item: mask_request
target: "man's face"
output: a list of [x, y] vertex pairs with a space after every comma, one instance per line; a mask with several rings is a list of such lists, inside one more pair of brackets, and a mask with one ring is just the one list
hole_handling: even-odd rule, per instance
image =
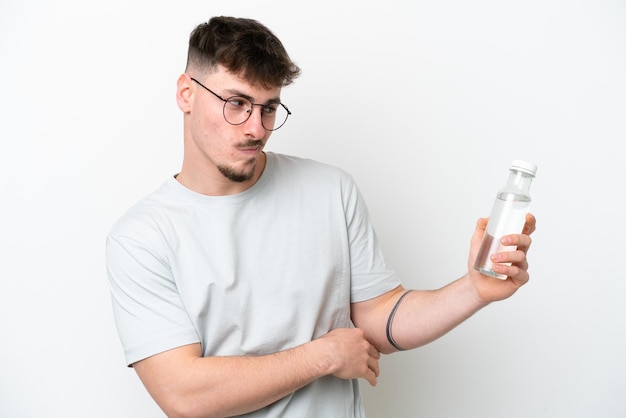
[[224, 102], [199, 84], [192, 81], [190, 77], [194, 77], [206, 87], [224, 99], [234, 96], [242, 96], [257, 104], [265, 104], [279, 101], [281, 88], [266, 89], [260, 86], [253, 86], [244, 80], [218, 66], [217, 70], [207, 75], [189, 74], [187, 78], [189, 97], [185, 110], [185, 165], [195, 171], [195, 175], [205, 176], [236, 183], [254, 182], [260, 174], [258, 163], [262, 156], [262, 151], [271, 133], [262, 126], [260, 106], [253, 106], [252, 113], [247, 121], [235, 126], [224, 119]]

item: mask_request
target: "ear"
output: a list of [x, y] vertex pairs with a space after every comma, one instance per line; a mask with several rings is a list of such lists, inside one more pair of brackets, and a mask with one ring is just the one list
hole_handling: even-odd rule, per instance
[[177, 81], [176, 99], [178, 106], [183, 113], [190, 113], [192, 105], [193, 92], [191, 88], [191, 80], [189, 76], [185, 73], [180, 75]]

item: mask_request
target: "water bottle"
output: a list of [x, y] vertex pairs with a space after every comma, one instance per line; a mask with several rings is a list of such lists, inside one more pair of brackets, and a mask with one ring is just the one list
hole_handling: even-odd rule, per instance
[[474, 268], [484, 274], [501, 279], [506, 279], [507, 276], [493, 271], [493, 265], [490, 259], [491, 255], [498, 252], [514, 251], [517, 246], [505, 246], [500, 243], [501, 237], [511, 234], [518, 234], [522, 232], [526, 215], [529, 211], [531, 200], [529, 189], [537, 169], [536, 165], [525, 161], [515, 160], [511, 164], [508, 182], [499, 190], [489, 218], [485, 234], [475, 262]]

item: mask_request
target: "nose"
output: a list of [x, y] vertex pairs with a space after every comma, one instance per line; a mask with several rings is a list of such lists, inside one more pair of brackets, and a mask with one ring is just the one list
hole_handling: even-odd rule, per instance
[[[260, 138], [264, 136], [266, 131], [262, 124], [262, 116], [261, 107], [253, 105], [250, 111], [251, 113], [248, 119], [244, 124], [246, 130], [246, 134], [249, 134], [256, 138]], [[255, 107], [258, 107], [258, 111], [255, 111]]]

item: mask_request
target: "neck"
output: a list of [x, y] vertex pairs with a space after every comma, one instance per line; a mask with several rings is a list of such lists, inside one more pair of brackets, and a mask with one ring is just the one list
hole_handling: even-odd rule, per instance
[[187, 188], [197, 193], [209, 196], [224, 196], [237, 194], [243, 192], [253, 186], [260, 178], [265, 168], [267, 157], [263, 151], [259, 156], [255, 163], [253, 176], [248, 180], [242, 182], [232, 181], [225, 176], [215, 167], [208, 169], [194, 166], [196, 165], [184, 159], [183, 166], [180, 173], [176, 177], [177, 181]]

